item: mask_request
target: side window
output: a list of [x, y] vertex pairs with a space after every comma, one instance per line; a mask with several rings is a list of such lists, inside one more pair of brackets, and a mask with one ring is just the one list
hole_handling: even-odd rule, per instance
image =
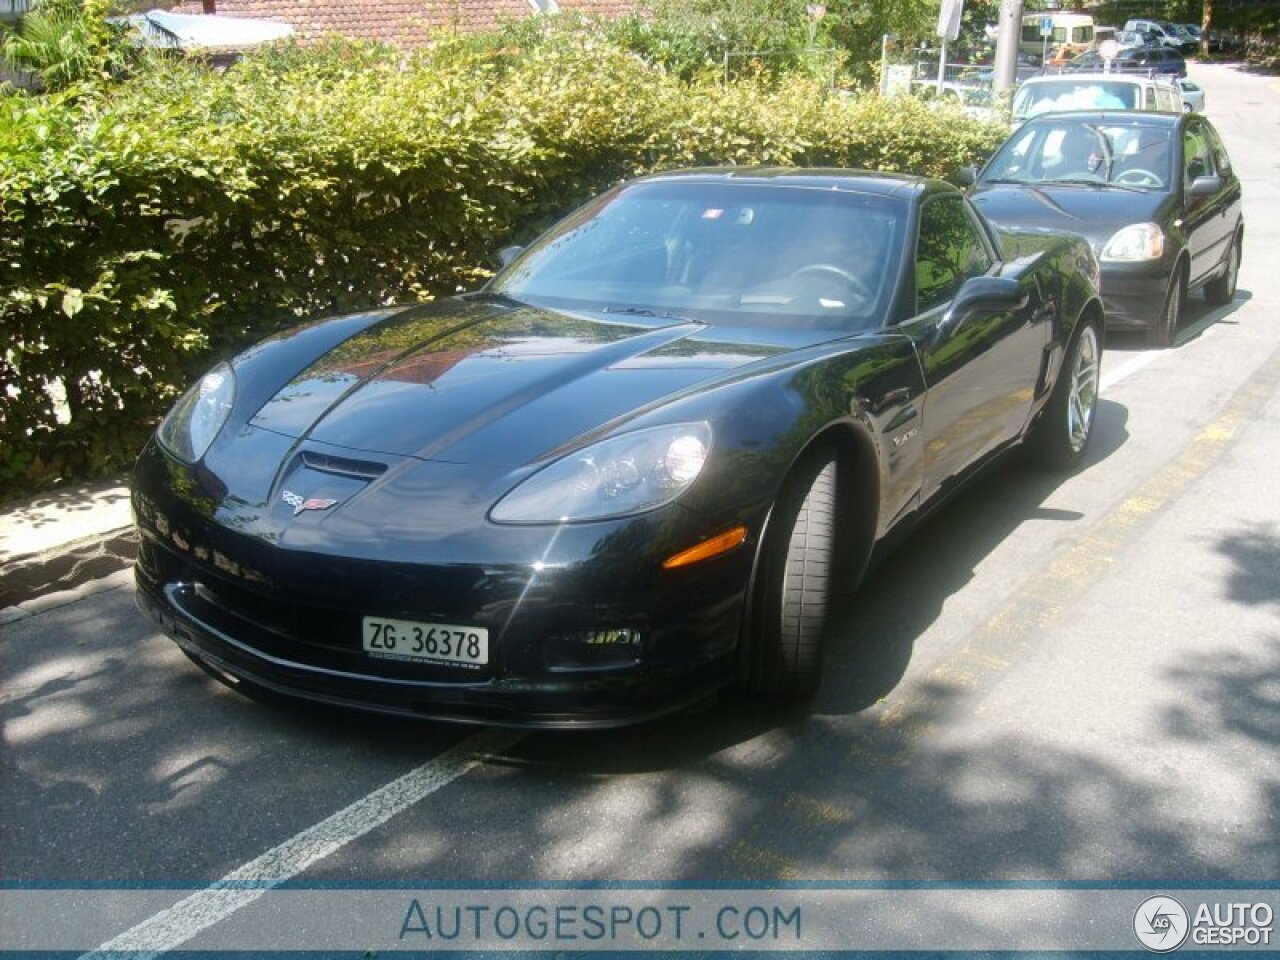
[[1185, 181], [1189, 185], [1198, 177], [1211, 175], [1214, 171], [1209, 141], [1202, 126], [1196, 124], [1188, 126], [1184, 132], [1183, 141]]
[[1154, 87], [1147, 87], [1145, 91], [1144, 109], [1154, 111], [1158, 109], [1156, 91]]
[[917, 312], [925, 312], [948, 302], [967, 278], [987, 273], [993, 263], [982, 240], [979, 228], [966, 208], [961, 197], [944, 196], [927, 201], [921, 213], [915, 261]]
[[1229, 176], [1232, 168], [1231, 162], [1224, 145], [1214, 129], [1205, 127], [1204, 131], [1207, 136], [1216, 170], [1224, 176]]

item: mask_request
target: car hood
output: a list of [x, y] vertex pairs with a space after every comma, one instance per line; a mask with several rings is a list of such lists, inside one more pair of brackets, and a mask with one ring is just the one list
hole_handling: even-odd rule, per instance
[[1116, 231], [1127, 225], [1151, 221], [1163, 224], [1173, 204], [1171, 195], [1162, 191], [1143, 191], [1093, 186], [1040, 184], [978, 186], [971, 198], [987, 219], [1002, 227], [1042, 228], [1079, 234], [1087, 238], [1097, 252]]
[[830, 331], [787, 331], [721, 327], [682, 319], [567, 313], [516, 304], [501, 306], [462, 298], [388, 315], [315, 360], [261, 406], [250, 420], [253, 427], [338, 448], [462, 464], [513, 466], [526, 463], [590, 431], [650, 407], [675, 394], [719, 382], [738, 368], [847, 334]]

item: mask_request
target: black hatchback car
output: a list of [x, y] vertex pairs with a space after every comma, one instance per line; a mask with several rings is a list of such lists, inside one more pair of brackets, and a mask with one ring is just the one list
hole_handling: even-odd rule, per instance
[[1224, 305], [1234, 297], [1244, 234], [1241, 185], [1221, 138], [1207, 119], [1198, 114], [1175, 114], [1134, 111], [1088, 111], [1045, 115], [1030, 121], [1014, 132], [977, 176], [972, 199], [988, 220], [1001, 225], [1033, 226], [1079, 233], [1089, 239], [1101, 265], [1101, 289], [1109, 328], [1146, 329], [1153, 344], [1168, 346], [1174, 342], [1186, 292], [1202, 287], [1209, 302]]

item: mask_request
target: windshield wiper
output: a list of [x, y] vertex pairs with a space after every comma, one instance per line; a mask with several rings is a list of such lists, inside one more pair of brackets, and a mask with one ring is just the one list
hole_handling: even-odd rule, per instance
[[1083, 178], [1065, 178], [1046, 181], [1042, 181], [1040, 185], [1072, 185], [1087, 186], [1096, 188], [1117, 189], [1132, 192], [1147, 192], [1144, 188], [1131, 185]]
[[602, 310], [607, 313], [675, 320], [687, 322], [687, 318], [668, 312], [662, 312], [647, 308], [628, 306], [606, 306]]

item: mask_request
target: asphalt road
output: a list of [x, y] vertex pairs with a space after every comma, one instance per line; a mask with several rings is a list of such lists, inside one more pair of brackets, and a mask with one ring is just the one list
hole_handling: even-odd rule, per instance
[[208, 884], [267, 854], [303, 881], [846, 881], [1273, 881], [1280, 877], [1280, 537], [1280, 225], [1280, 82], [1222, 66], [1192, 67], [1245, 184], [1247, 231], [1238, 298], [1213, 312], [1196, 295], [1178, 348], [1158, 353], [1114, 336], [1108, 345], [1095, 442], [1087, 467], [1064, 480], [1011, 463], [987, 477], [917, 532], [841, 609], [825, 684], [807, 709], [780, 710], [729, 697], [706, 709], [630, 730], [589, 733], [492, 734], [303, 706], [253, 703], [205, 678], [134, 609], [127, 574], [114, 574], [0, 629], [0, 880], [56, 883]]

